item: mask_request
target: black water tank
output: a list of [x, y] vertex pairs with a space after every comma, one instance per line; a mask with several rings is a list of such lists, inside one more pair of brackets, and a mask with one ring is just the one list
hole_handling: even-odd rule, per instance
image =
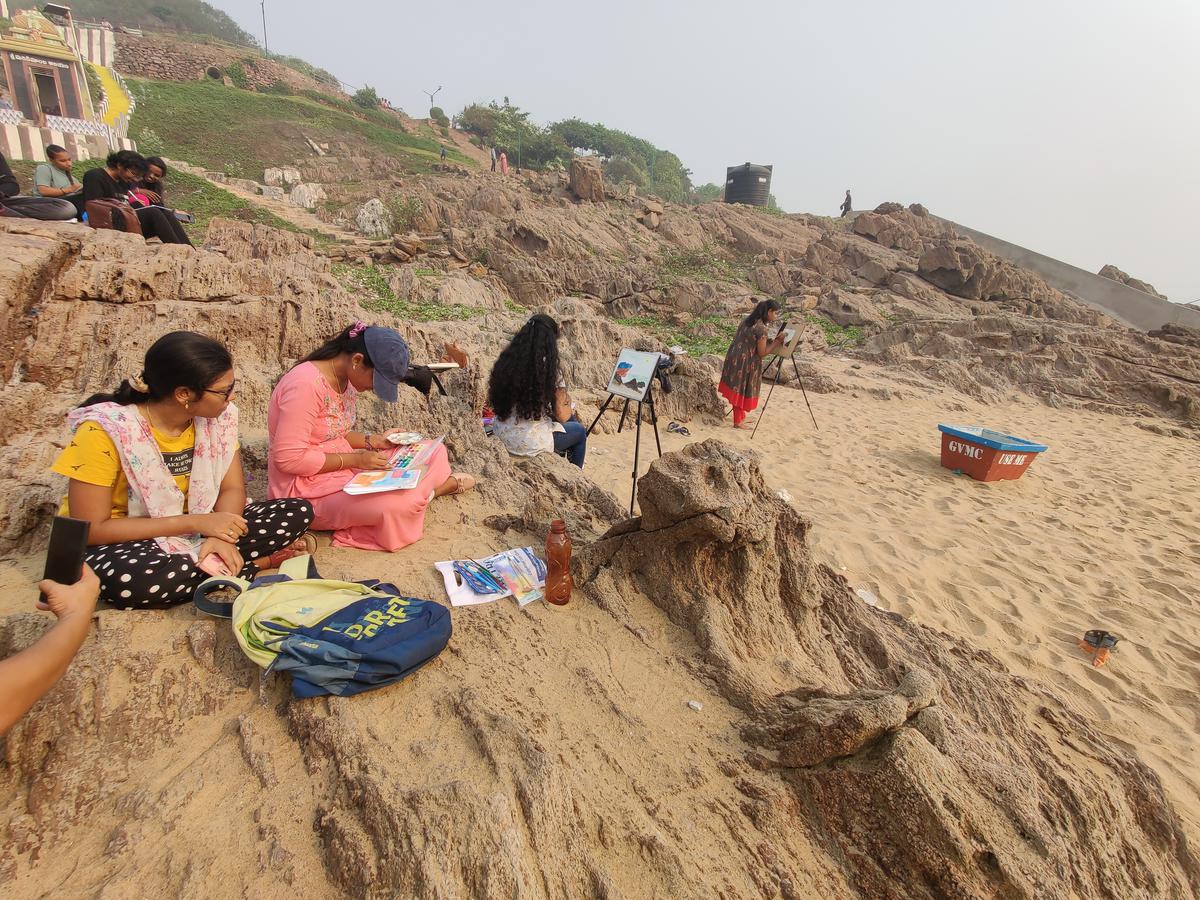
[[746, 163], [740, 166], [727, 168], [727, 178], [724, 197], [725, 203], [739, 203], [758, 206], [767, 206], [769, 202], [771, 177], [773, 167]]

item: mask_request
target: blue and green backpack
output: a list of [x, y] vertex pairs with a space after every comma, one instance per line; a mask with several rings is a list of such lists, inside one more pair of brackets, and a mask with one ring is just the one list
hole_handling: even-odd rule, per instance
[[375, 580], [352, 582], [321, 579], [308, 555], [285, 561], [278, 574], [259, 577], [251, 583], [237, 578], [209, 578], [196, 591], [196, 606], [214, 613], [206, 596], [216, 587], [235, 587], [241, 591], [232, 608], [233, 633], [245, 653], [268, 673], [278, 671], [291, 673], [293, 694], [298, 697], [330, 695], [349, 696], [399, 681], [439, 654], [447, 644], [453, 632], [449, 610], [436, 602], [404, 596], [394, 585]]

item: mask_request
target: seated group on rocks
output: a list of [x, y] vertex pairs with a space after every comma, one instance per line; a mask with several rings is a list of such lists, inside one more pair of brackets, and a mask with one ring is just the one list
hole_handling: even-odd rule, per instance
[[[89, 170], [80, 181], [74, 177], [72, 158], [67, 150], [55, 144], [46, 147], [47, 162], [39, 164], [35, 170], [32, 196], [20, 196], [20, 187], [6, 160], [0, 154], [0, 215], [49, 221], [67, 221], [82, 220], [90, 202], [99, 201], [128, 205], [145, 239], [157, 238], [164, 243], [192, 244], [174, 210], [164, 206], [164, 180], [168, 168], [160, 157], [144, 157], [134, 151], [124, 150], [110, 153], [104, 166]], [[93, 207], [93, 215], [111, 215], [114, 227], [122, 227], [122, 218], [111, 210]]]
[[[147, 351], [141, 372], [122, 380], [114, 392], [90, 397], [68, 415], [72, 437], [51, 468], [69, 480], [60, 514], [90, 522], [87, 563], [99, 579], [99, 598], [122, 609], [166, 607], [190, 601], [207, 574], [198, 564], [214, 553], [229, 571], [248, 579], [316, 546], [308, 528], [332, 532], [333, 546], [392, 552], [421, 539], [427, 507], [435, 498], [463, 493], [476, 486], [474, 476], [452, 471], [444, 444], [435, 449], [418, 489], [349, 495], [342, 488], [361, 470], [388, 470], [394, 429], [378, 434], [355, 431], [357, 394], [370, 390], [387, 402], [397, 402], [399, 384], [410, 383], [410, 348], [395, 330], [355, 322], [295, 365], [276, 384], [269, 403], [268, 500], [248, 504], [240, 453], [234, 360], [223, 344], [195, 332], [178, 331], [162, 336]], [[515, 456], [557, 451], [582, 468], [586, 443], [585, 429], [576, 417], [559, 368], [557, 323], [546, 315], [534, 315], [501, 353], [490, 378], [489, 401], [496, 414], [496, 435]]]

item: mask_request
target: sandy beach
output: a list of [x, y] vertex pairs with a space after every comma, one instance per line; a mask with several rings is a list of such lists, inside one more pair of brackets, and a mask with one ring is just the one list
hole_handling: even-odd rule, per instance
[[[689, 422], [687, 439], [660, 428], [664, 452], [710, 436], [759, 451], [768, 484], [789, 493], [796, 507], [815, 522], [812, 541], [819, 558], [877, 596], [880, 606], [988, 649], [1016, 674], [1051, 684], [1079, 714], [1092, 719], [1105, 734], [1137, 754], [1158, 772], [1193, 840], [1200, 839], [1200, 772], [1192, 755], [1200, 722], [1200, 610], [1195, 597], [1195, 575], [1200, 569], [1200, 470], [1195, 442], [1147, 432], [1129, 418], [1053, 408], [1023, 396], [990, 406], [936, 386], [899, 385], [891, 372], [829, 357], [817, 365], [848, 390], [809, 397], [820, 427], [815, 432], [799, 389], [777, 387], [758, 434]], [[939, 467], [939, 423], [985, 425], [1049, 445], [1021, 481], [983, 484]], [[626, 434], [595, 435], [589, 445], [587, 473], [628, 503], [634, 436]], [[1076, 641], [1091, 628], [1103, 628], [1125, 637], [1105, 668], [1095, 669]], [[653, 460], [653, 437], [643, 430], [642, 470]]]

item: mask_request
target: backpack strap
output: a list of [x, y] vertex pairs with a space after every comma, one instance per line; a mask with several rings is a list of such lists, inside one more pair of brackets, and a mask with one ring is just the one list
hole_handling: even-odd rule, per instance
[[[206, 579], [196, 588], [193, 598], [194, 606], [202, 612], [216, 617], [230, 619], [233, 615], [233, 603], [249, 586], [249, 582], [244, 579], [234, 576], [219, 576]], [[232, 598], [210, 599], [210, 594], [220, 589], [231, 590], [235, 592]]]
[[279, 574], [285, 576], [291, 580], [317, 579], [321, 577], [316, 569], [314, 557], [310, 554], [304, 554], [285, 560], [279, 567]]

